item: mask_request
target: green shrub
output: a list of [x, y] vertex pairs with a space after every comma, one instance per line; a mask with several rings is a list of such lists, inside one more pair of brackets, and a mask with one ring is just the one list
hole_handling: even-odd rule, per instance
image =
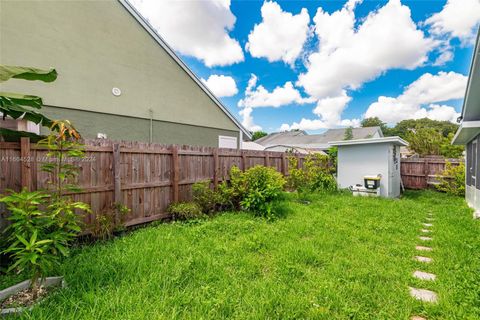
[[465, 167], [464, 163], [459, 163], [461, 164], [455, 166], [451, 163], [447, 161], [445, 170], [443, 171], [442, 175], [439, 179], [439, 184], [435, 186], [438, 190], [454, 195], [461, 196], [465, 196]]
[[180, 202], [178, 203], [173, 203], [167, 208], [167, 212], [172, 215], [172, 219], [177, 220], [187, 220], [204, 218], [205, 216], [201, 208], [197, 203], [191, 202]]
[[308, 192], [327, 191], [332, 191], [336, 190], [336, 181], [332, 173], [334, 169], [331, 165], [329, 157], [318, 154], [314, 154], [306, 157], [302, 168], [297, 168], [298, 162], [297, 157], [289, 157], [289, 170], [288, 185], [289, 189], [298, 191], [300, 194]]
[[79, 217], [74, 210], [90, 211], [88, 205], [80, 202], [73, 202], [63, 198], [56, 199], [52, 202], [51, 196], [40, 191], [30, 192], [25, 189], [20, 192], [12, 192], [8, 195], [1, 198], [0, 202], [5, 203], [10, 213], [7, 219], [12, 223], [5, 230], [8, 246], [3, 252], [12, 258], [13, 263], [8, 270], [26, 273], [30, 277], [33, 296], [36, 297], [40, 283], [38, 279], [44, 279], [58, 262], [62, 256], [67, 256], [69, 252], [68, 247], [70, 243], [81, 230], [79, 223]]
[[283, 176], [272, 167], [256, 166], [243, 173], [243, 177], [237, 178], [239, 185], [238, 190], [243, 193], [242, 199], [240, 202], [241, 206], [246, 210], [250, 211], [259, 216], [265, 217], [269, 217], [275, 214], [273, 210], [273, 202], [281, 196], [285, 182]]
[[219, 202], [220, 200], [217, 192], [211, 189], [210, 184], [211, 184], [209, 180], [194, 183], [192, 187], [192, 192], [193, 200], [201, 209], [204, 213], [209, 214], [213, 213], [217, 211]]

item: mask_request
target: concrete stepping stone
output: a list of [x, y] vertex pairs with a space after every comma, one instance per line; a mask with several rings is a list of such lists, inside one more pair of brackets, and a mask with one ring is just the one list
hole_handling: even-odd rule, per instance
[[419, 289], [411, 287], [410, 288], [410, 295], [416, 299], [421, 301], [426, 302], [434, 303], [438, 301], [438, 298], [436, 293], [432, 291], [424, 289]]
[[421, 262], [427, 263], [431, 263], [433, 260], [432, 258], [421, 256], [415, 256], [415, 260]]
[[426, 217], [425, 219], [428, 221], [433, 221], [436, 220], [432, 217]]
[[412, 320], [427, 320], [426, 318], [419, 316], [413, 316], [409, 319]]
[[426, 227], [431, 227], [434, 225], [430, 223], [424, 223], [422, 224]]
[[421, 229], [421, 232], [426, 233], [430, 233], [431, 231], [432, 230], [425, 229]]
[[432, 251], [434, 250], [430, 247], [422, 246], [416, 246], [416, 250], [423, 251]]
[[423, 241], [429, 241], [433, 240], [431, 237], [421, 236], [418, 238]]
[[414, 270], [413, 276], [418, 279], [423, 280], [429, 281], [433, 281], [436, 279], [436, 275], [431, 273], [424, 272], [422, 271], [416, 270], [415, 272]]

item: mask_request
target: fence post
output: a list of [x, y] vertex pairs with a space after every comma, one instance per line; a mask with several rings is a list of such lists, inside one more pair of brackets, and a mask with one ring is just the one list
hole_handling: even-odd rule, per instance
[[178, 202], [179, 198], [179, 169], [178, 148], [176, 145], [172, 145], [172, 174], [171, 178], [172, 182], [172, 202]]
[[427, 158], [425, 158], [424, 161], [424, 169], [425, 181], [425, 185], [427, 189], [428, 187], [429, 170], [429, 162]]
[[120, 210], [119, 206], [121, 206], [123, 202], [122, 200], [121, 179], [121, 174], [120, 151], [120, 145], [116, 142], [113, 146], [113, 162], [114, 184], [114, 195], [115, 215], [115, 219], [118, 224], [120, 221]]
[[218, 185], [218, 180], [219, 162], [218, 153], [218, 149], [214, 149], [213, 154], [213, 163], [214, 167], [213, 176], [213, 180], [214, 188], [217, 189]]
[[265, 155], [265, 165], [267, 168], [270, 164], [270, 157], [268, 151]]
[[281, 162], [281, 171], [284, 176], [286, 176], [286, 158], [285, 153], [282, 153]]
[[297, 154], [297, 169], [301, 169], [302, 165], [301, 164], [301, 159], [300, 154]]
[[31, 191], [32, 183], [31, 171], [31, 167], [30, 146], [30, 138], [26, 137], [21, 137], [20, 146], [21, 150], [21, 185], [22, 189], [25, 188], [29, 191]]
[[246, 152], [244, 151], [242, 151], [242, 170], [245, 171], [247, 170], [247, 159]]

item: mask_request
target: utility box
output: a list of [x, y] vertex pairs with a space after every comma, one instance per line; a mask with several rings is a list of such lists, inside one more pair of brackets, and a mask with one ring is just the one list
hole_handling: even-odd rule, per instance
[[337, 170], [337, 181], [338, 187], [344, 189], [362, 186], [361, 187], [367, 189], [377, 190], [377, 194], [383, 197], [395, 198], [400, 196], [401, 183], [400, 168], [400, 146], [408, 146], [407, 142], [399, 137], [383, 137], [377, 138], [337, 141], [329, 142], [329, 145], [338, 147]]

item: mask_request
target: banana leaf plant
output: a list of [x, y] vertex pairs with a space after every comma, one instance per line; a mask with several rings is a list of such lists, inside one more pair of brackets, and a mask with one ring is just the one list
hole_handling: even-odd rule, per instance
[[[15, 119], [23, 119], [44, 126], [49, 127], [53, 124], [52, 120], [37, 111], [43, 106], [42, 98], [37, 96], [24, 94], [5, 92], [0, 92], [0, 114], [4, 121], [8, 117]], [[28, 67], [0, 65], [0, 83], [4, 82], [10, 79], [21, 79], [33, 81], [36, 80], [46, 82], [51, 82], [55, 81], [57, 77], [57, 73], [55, 69], [44, 70]], [[35, 140], [42, 138], [41, 136], [35, 134], [22, 131], [17, 131], [4, 128], [0, 128], [0, 136], [5, 140], [9, 141], [17, 139], [20, 137], [29, 137]]]

